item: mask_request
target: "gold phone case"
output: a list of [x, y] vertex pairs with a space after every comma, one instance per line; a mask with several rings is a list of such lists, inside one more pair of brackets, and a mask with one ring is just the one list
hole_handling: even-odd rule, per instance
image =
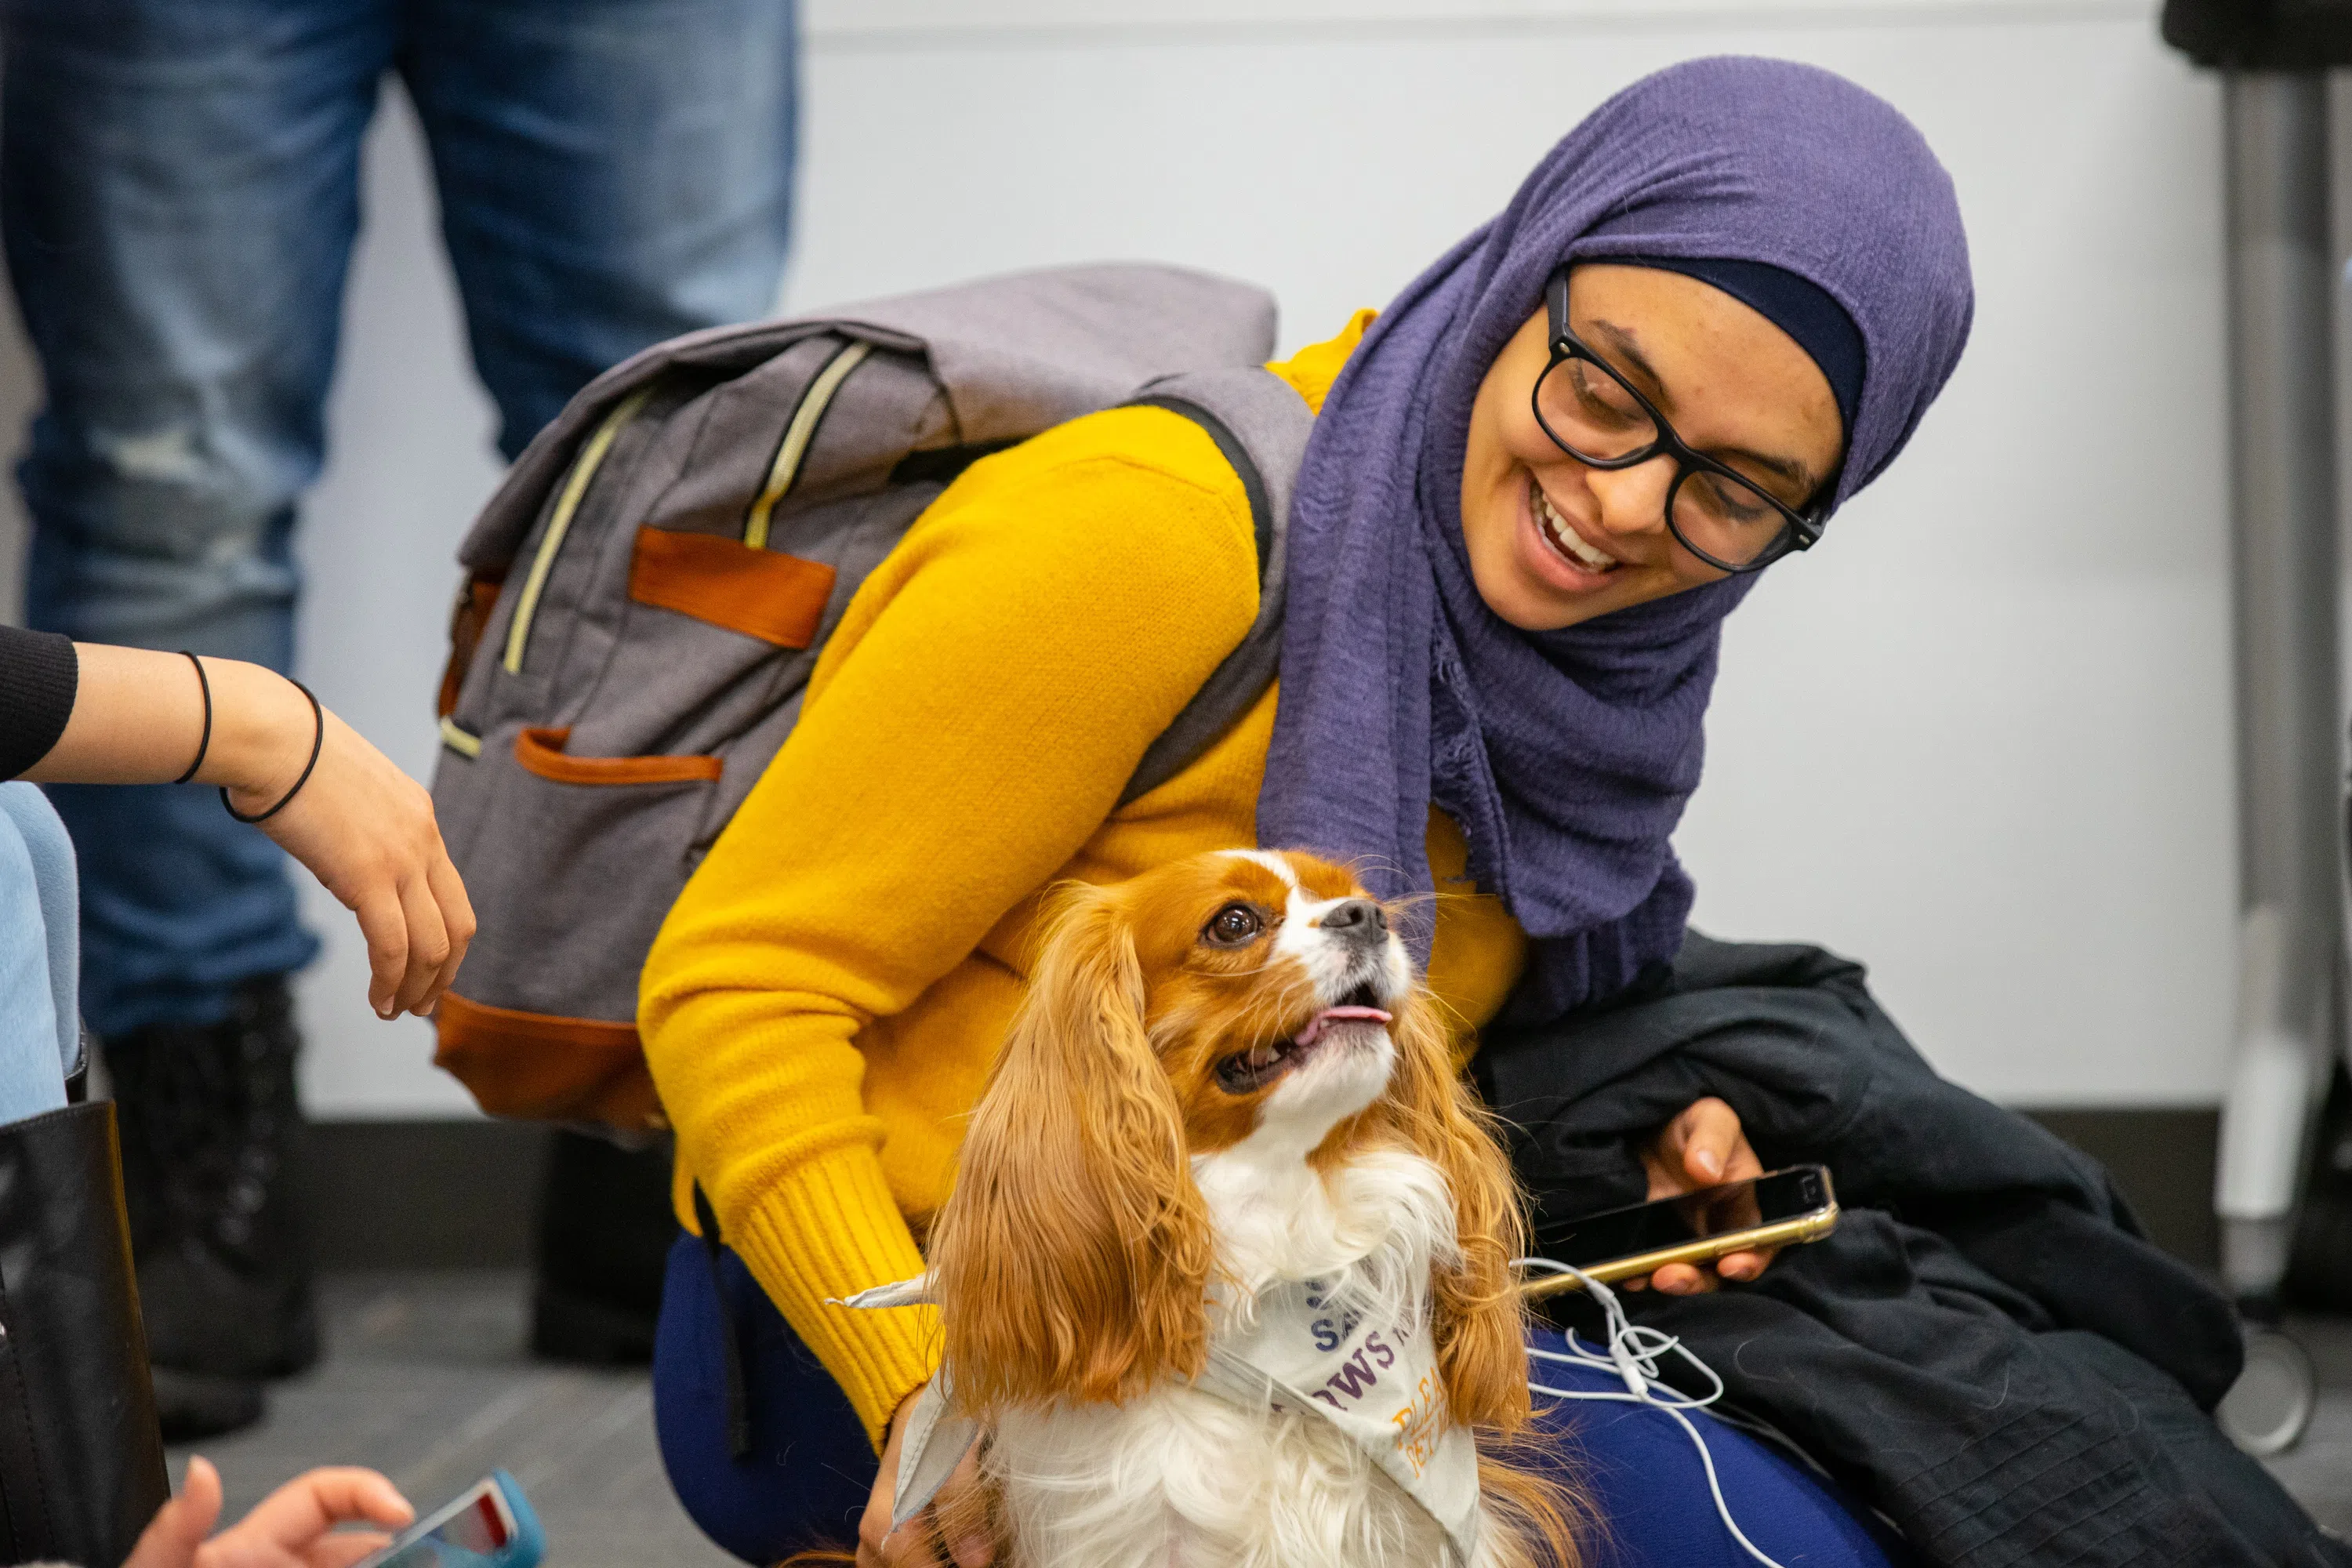
[[[1673, 1263], [1701, 1263], [1738, 1251], [1769, 1249], [1813, 1241], [1830, 1234], [1835, 1227], [1840, 1210], [1832, 1191], [1824, 1207], [1787, 1220], [1696, 1239], [1675, 1247], [1629, 1256], [1586, 1268], [1585, 1275], [1604, 1284], [1647, 1274]], [[1575, 1275], [1559, 1274], [1522, 1280], [1518, 1288], [1522, 1300], [1536, 1300], [1583, 1289]]]

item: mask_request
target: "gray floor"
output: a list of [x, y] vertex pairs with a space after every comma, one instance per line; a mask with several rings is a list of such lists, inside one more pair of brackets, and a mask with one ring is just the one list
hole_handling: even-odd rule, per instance
[[2293, 1452], [2272, 1462], [2271, 1468], [2322, 1524], [2342, 1536], [2352, 1537], [2352, 1319], [2299, 1320], [2289, 1326], [2293, 1335], [2311, 1355], [2324, 1388], [2319, 1408], [2301, 1445]]
[[331, 1276], [326, 1288], [329, 1356], [314, 1373], [274, 1387], [269, 1417], [259, 1428], [173, 1453], [175, 1487], [188, 1451], [204, 1453], [222, 1470], [230, 1518], [304, 1468], [328, 1462], [364, 1464], [385, 1472], [419, 1508], [434, 1507], [494, 1468], [506, 1468], [520, 1481], [550, 1537], [549, 1563], [565, 1568], [721, 1568], [735, 1563], [691, 1525], [671, 1494], [654, 1442], [649, 1386], [643, 1373], [591, 1372], [534, 1363], [525, 1352], [524, 1279], [519, 1272], [482, 1271]]
[[[320, 1371], [276, 1388], [270, 1418], [257, 1430], [197, 1447], [222, 1468], [232, 1517], [280, 1482], [313, 1463], [354, 1462], [384, 1470], [419, 1507], [434, 1506], [493, 1468], [504, 1466], [519, 1479], [549, 1531], [552, 1568], [721, 1568], [733, 1563], [688, 1521], [670, 1493], [653, 1441], [649, 1389], [642, 1374], [593, 1373], [540, 1365], [524, 1354], [523, 1279], [518, 1273], [489, 1271], [334, 1276], [326, 1291], [331, 1352]], [[2352, 1536], [2352, 1321], [2299, 1321], [2294, 1331], [2316, 1361], [2327, 1393], [2305, 1442], [2273, 1468], [2324, 1524]], [[185, 1453], [174, 1453], [175, 1483]]]

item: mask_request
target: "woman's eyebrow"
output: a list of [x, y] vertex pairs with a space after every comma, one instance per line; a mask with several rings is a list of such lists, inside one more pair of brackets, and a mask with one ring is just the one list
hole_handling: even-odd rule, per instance
[[1801, 492], [1809, 496], [1817, 487], [1817, 480], [1809, 466], [1796, 459], [1760, 453], [1746, 448], [1718, 448], [1709, 454], [1719, 460], [1742, 459], [1776, 476], [1786, 479]]
[[1586, 335], [1605, 338], [1616, 356], [1615, 368], [1641, 383], [1643, 391], [1662, 412], [1671, 416], [1675, 407], [1673, 398], [1664, 387], [1659, 375], [1642, 353], [1637, 338], [1630, 330], [1606, 321], [1595, 319], [1589, 326]]
[[[1674, 399], [1643, 353], [1633, 331], [1612, 322], [1596, 319], [1591, 322], [1585, 335], [1605, 339], [1612, 351], [1614, 367], [1640, 384], [1642, 392], [1669, 418], [1675, 411]], [[1743, 459], [1768, 472], [1789, 481], [1801, 494], [1811, 495], [1819, 483], [1809, 465], [1793, 458], [1762, 453], [1743, 447], [1714, 448], [1708, 453], [1718, 460]]]

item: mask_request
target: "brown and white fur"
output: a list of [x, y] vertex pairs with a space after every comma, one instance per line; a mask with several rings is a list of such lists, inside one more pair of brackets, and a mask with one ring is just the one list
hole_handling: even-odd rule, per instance
[[[1214, 1340], [1274, 1281], [1340, 1278], [1360, 1300], [1418, 1315], [1433, 1338], [1448, 1415], [1498, 1450], [1529, 1414], [1522, 1319], [1507, 1266], [1522, 1237], [1518, 1202], [1507, 1164], [1454, 1068], [1449, 1037], [1382, 911], [1344, 869], [1300, 854], [1237, 851], [1194, 857], [1121, 884], [1067, 891], [1019, 1016], [965, 1140], [955, 1189], [931, 1232], [929, 1261], [957, 1405], [985, 1423], [984, 1479], [1003, 1561], [1023, 1568], [1426, 1568], [1454, 1561], [1444, 1532], [1358, 1446], [1308, 1413], [1246, 1411], [1190, 1385]], [[1575, 1563], [1572, 1498], [1490, 1450], [1481, 1455], [1481, 1530], [1473, 1568]]]

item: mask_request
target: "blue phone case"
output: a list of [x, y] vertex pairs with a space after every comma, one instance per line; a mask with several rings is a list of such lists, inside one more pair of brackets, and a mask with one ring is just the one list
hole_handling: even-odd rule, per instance
[[[546, 1553], [545, 1533], [517, 1481], [501, 1468], [484, 1479], [496, 1489], [514, 1528], [506, 1544], [488, 1552], [474, 1550], [442, 1533], [456, 1521], [438, 1518], [447, 1511], [446, 1505], [402, 1533], [380, 1552], [370, 1556], [353, 1568], [536, 1568]], [[459, 1497], [472, 1494], [483, 1483], [477, 1483]]]
[[511, 1513], [515, 1527], [515, 1537], [506, 1549], [491, 1560], [502, 1568], [536, 1568], [546, 1554], [546, 1538], [542, 1528], [518, 1483], [504, 1469], [497, 1469], [491, 1475]]

